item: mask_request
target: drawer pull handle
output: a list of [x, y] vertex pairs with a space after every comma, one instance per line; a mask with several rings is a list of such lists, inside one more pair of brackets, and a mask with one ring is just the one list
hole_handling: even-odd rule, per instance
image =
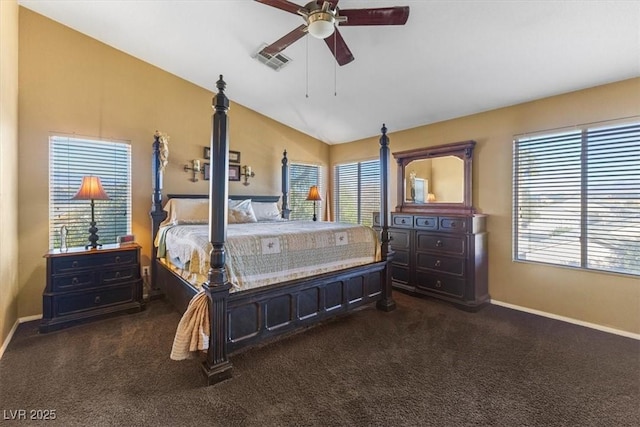
[[121, 272], [116, 272], [115, 274], [115, 278], [119, 278], [121, 274], [119, 273]]
[[100, 304], [101, 303], [101, 299], [100, 296], [96, 296], [94, 300], [95, 305], [96, 304]]
[[435, 267], [439, 267], [441, 266], [441, 262], [440, 260], [436, 260], [435, 265]]
[[435, 286], [438, 288], [440, 288], [442, 285], [441, 281], [439, 280], [437, 280]]
[[74, 277], [71, 282], [73, 285], [77, 285], [79, 282], [78, 278], [76, 277]]
[[406, 222], [405, 219], [402, 219], [401, 222], [403, 224], [407, 223]]
[[456, 228], [457, 226], [457, 222], [453, 221], [450, 223], [450, 227], [452, 228]]
[[437, 240], [436, 243], [436, 247], [441, 247], [443, 246], [443, 242], [441, 240]]
[[72, 264], [72, 268], [76, 268], [78, 267], [78, 263], [77, 261], [73, 261]]
[[119, 263], [121, 259], [120, 256], [116, 256], [115, 261], [117, 263]]

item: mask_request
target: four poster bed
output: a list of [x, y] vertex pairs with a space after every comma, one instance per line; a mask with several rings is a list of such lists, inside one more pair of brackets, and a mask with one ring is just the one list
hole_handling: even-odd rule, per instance
[[[381, 189], [381, 235], [368, 227], [326, 222], [288, 221], [288, 162], [285, 150], [282, 162], [282, 199], [278, 196], [237, 196], [228, 194], [228, 118], [229, 101], [224, 92], [226, 85], [221, 75], [217, 85], [212, 122], [210, 187], [208, 195], [169, 195], [167, 203], [163, 204], [162, 191], [161, 148], [158, 135], [154, 140], [152, 166], [154, 178], [151, 215], [153, 240], [151, 272], [153, 284], [184, 316], [180, 324], [193, 322], [186, 315], [202, 317], [201, 329], [191, 333], [202, 346], [190, 350], [206, 349], [207, 355], [201, 367], [210, 385], [232, 377], [231, 354], [286, 333], [312, 325], [375, 301], [378, 309], [388, 312], [396, 308], [391, 295], [391, 273], [390, 262], [393, 256], [389, 246], [389, 198], [387, 182], [390, 156], [384, 124], [380, 141]], [[264, 224], [254, 220], [233, 224], [237, 210], [246, 208], [247, 203], [264, 208], [280, 203], [281, 219]], [[189, 212], [202, 211], [204, 202], [208, 218], [203, 223], [182, 218], [176, 212], [186, 207]], [[169, 248], [172, 241], [188, 244], [189, 239], [201, 240], [200, 249]], [[253, 247], [255, 258], [249, 258], [243, 253]], [[201, 304], [199, 309], [194, 309], [197, 299]], [[292, 264], [294, 259], [300, 259], [301, 264]], [[171, 261], [179, 258], [177, 265]]]

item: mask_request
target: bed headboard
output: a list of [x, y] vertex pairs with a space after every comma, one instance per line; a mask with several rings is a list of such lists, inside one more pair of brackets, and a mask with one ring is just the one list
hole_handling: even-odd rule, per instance
[[[276, 202], [276, 203], [280, 201], [280, 196], [258, 195], [230, 195], [227, 197], [231, 200], [243, 200], [250, 199], [256, 202]], [[200, 199], [209, 198], [208, 194], [168, 194], [166, 199], [179, 198], [191, 198]]]

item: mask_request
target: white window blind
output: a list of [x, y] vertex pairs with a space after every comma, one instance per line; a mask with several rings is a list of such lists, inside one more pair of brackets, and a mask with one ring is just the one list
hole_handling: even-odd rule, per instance
[[[290, 219], [295, 220], [312, 220], [314, 211], [313, 213], [314, 202], [306, 200], [310, 187], [314, 185], [318, 186], [319, 191], [321, 196], [324, 197], [324, 193], [321, 185], [321, 170], [319, 166], [296, 163], [291, 163], [289, 169], [289, 181], [290, 185], [289, 192], [289, 197]], [[318, 201], [316, 204], [316, 215], [321, 218], [322, 205], [323, 201]]]
[[636, 275], [640, 275], [640, 123], [634, 124], [587, 128], [558, 133], [515, 139], [514, 146], [514, 259]]
[[356, 223], [373, 226], [373, 212], [380, 211], [380, 164], [378, 160], [336, 165], [334, 175], [334, 192], [335, 220], [341, 222]]
[[115, 243], [119, 235], [129, 234], [131, 229], [131, 153], [130, 144], [121, 142], [101, 141], [74, 137], [52, 136], [49, 142], [49, 248], [60, 248], [60, 239], [59, 232], [62, 225], [66, 225], [68, 229], [67, 245], [70, 247], [85, 246], [88, 242], [91, 213], [90, 200], [72, 200], [80, 187], [83, 176], [89, 175], [98, 176], [110, 200], [95, 200], [95, 217], [99, 238], [98, 244]]

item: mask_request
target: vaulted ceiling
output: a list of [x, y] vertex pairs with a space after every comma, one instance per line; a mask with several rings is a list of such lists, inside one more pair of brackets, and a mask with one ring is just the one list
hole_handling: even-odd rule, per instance
[[408, 22], [401, 26], [347, 26], [338, 28], [356, 60], [338, 67], [325, 41], [305, 36], [281, 52], [292, 60], [277, 72], [253, 58], [262, 45], [272, 43], [304, 22], [302, 17], [250, 0], [179, 1], [117, 0], [19, 0], [19, 4], [187, 80], [213, 91], [219, 74], [223, 74], [228, 84], [227, 93], [231, 100], [329, 144], [349, 142], [378, 134], [381, 123], [386, 123], [391, 132], [634, 77], [640, 76], [640, 1], [525, 1], [469, 0], [447, 1], [415, 0], [369, 1], [341, 0], [338, 6], [345, 9], [397, 6], [410, 6]]

